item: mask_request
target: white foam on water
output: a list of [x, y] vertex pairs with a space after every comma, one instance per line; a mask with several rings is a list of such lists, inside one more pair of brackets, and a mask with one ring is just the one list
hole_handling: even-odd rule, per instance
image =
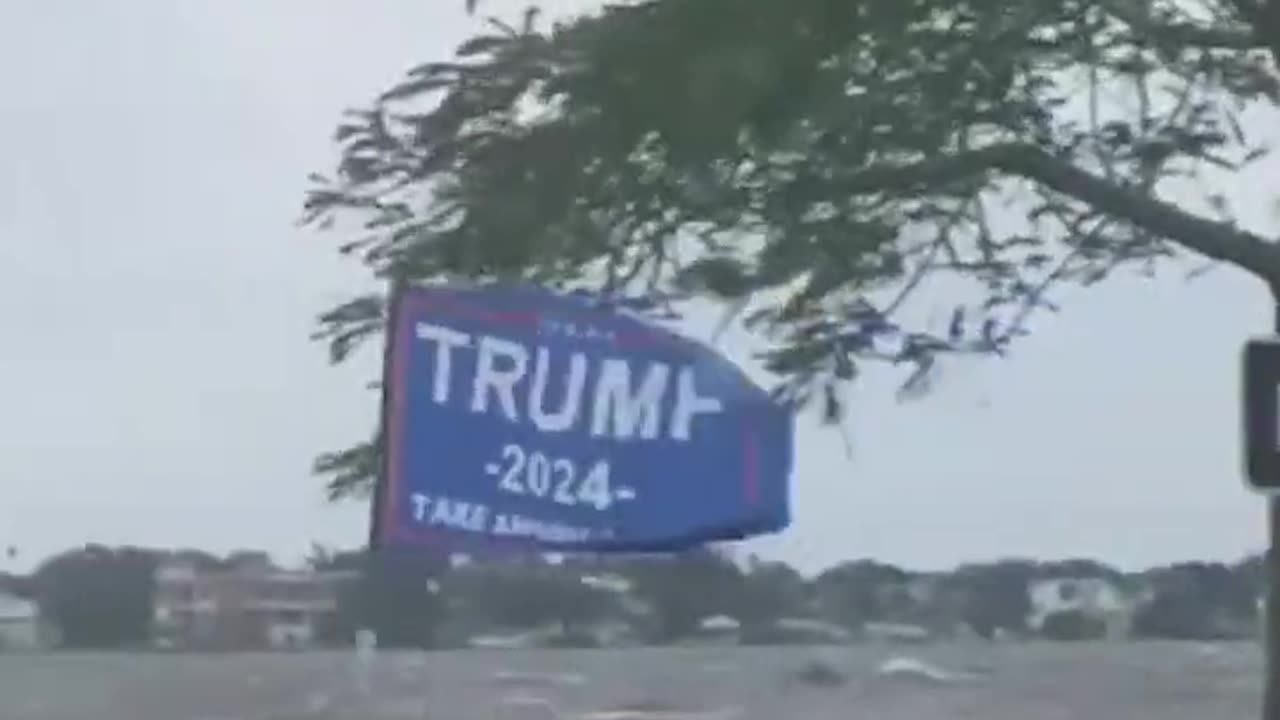
[[564, 709], [551, 699], [527, 693], [516, 693], [502, 697], [499, 701], [500, 706], [536, 711], [536, 715], [558, 720], [731, 720], [741, 715], [743, 711], [742, 707], [728, 706], [706, 710], [681, 710], [629, 708], [622, 708], [581, 712], [574, 712]]
[[575, 673], [553, 673], [514, 671], [503, 670], [494, 673], [492, 678], [495, 683], [505, 685], [532, 686], [580, 686], [586, 683], [585, 676]]
[[881, 664], [877, 670], [877, 674], [886, 677], [920, 680], [942, 684], [953, 684], [976, 681], [980, 677], [975, 674], [947, 670], [915, 658], [907, 657], [894, 657]]
[[306, 701], [306, 706], [308, 714], [320, 714], [332, 708], [334, 704], [334, 698], [326, 692], [317, 691], [308, 694]]
[[742, 708], [729, 706], [707, 710], [694, 711], [682, 710], [670, 710], [656, 711], [652, 710], [628, 709], [597, 711], [582, 714], [577, 716], [578, 720], [729, 720], [742, 714]]
[[563, 720], [567, 716], [555, 702], [549, 699], [529, 694], [518, 693], [502, 697], [499, 701], [499, 705], [507, 708], [535, 711], [531, 714], [521, 713], [520, 718], [532, 716], [548, 718], [555, 720]]

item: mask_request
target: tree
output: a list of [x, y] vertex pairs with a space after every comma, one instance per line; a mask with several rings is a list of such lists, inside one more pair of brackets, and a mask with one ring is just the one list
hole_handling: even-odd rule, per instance
[[32, 581], [42, 613], [56, 624], [61, 634], [61, 642], [64, 647], [82, 649], [142, 648], [149, 643], [155, 586], [154, 581], [156, 554], [149, 551], [133, 548], [114, 549], [91, 544], [82, 549], [61, 554], [42, 563], [35, 573]]
[[[406, 281], [515, 279], [673, 301], [692, 296], [723, 298], [731, 315], [768, 337], [767, 366], [779, 376], [778, 397], [795, 403], [816, 400], [833, 421], [843, 411], [837, 384], [856, 377], [861, 363], [884, 360], [905, 368], [904, 397], [927, 391], [942, 356], [955, 353], [1003, 354], [1060, 284], [1094, 284], [1125, 266], [1146, 271], [1186, 254], [1234, 264], [1273, 284], [1280, 278], [1280, 246], [1236, 223], [1226, 193], [1206, 196], [1203, 213], [1173, 195], [1181, 179], [1233, 171], [1267, 154], [1239, 120], [1243, 108], [1280, 98], [1270, 54], [1280, 48], [1280, 0], [1039, 0], [1016, 4], [951, 2], [647, 0], [545, 28], [506, 26], [463, 43], [453, 61], [424, 62], [337, 128], [341, 157], [334, 175], [317, 175], [305, 203], [304, 222], [359, 232], [341, 247], [381, 277]], [[383, 328], [384, 297], [358, 296], [320, 315], [318, 333], [337, 363]], [[367, 490], [377, 464], [374, 440], [317, 460], [335, 498]], [[911, 326], [902, 311], [912, 295], [941, 283], [955, 298], [953, 318], [944, 332]], [[1101, 97], [1120, 94], [1135, 101], [1105, 106]]]
[[1255, 554], [1247, 557], [1233, 565], [1231, 569], [1233, 574], [1237, 576], [1237, 580], [1252, 594], [1255, 602], [1265, 596], [1267, 589], [1266, 566], [1266, 557], [1260, 554]]
[[807, 615], [808, 588], [804, 579], [797, 570], [784, 562], [767, 562], [752, 558], [748, 571], [743, 578], [744, 588], [736, 618], [741, 624], [746, 636], [772, 637], [774, 624], [782, 618]]
[[1123, 584], [1128, 580], [1123, 572], [1113, 567], [1092, 559], [1079, 558], [1040, 563], [1036, 571], [1037, 578], [1093, 578], [1106, 580], [1114, 583]]
[[[379, 549], [373, 551], [338, 555], [334, 560], [341, 569], [362, 569], [362, 579], [358, 586], [349, 590], [339, 601], [346, 603], [342, 611], [359, 618], [359, 626], [371, 628], [376, 634], [380, 646], [392, 648], [429, 648], [435, 646], [437, 629], [443, 617], [443, 609], [436, 587], [448, 567], [448, 558], [434, 553]], [[336, 632], [346, 632], [342, 627]]]
[[[322, 572], [338, 571], [360, 573], [355, 581], [341, 583], [337, 590], [337, 605], [335, 613], [323, 615], [316, 629], [316, 639], [320, 645], [332, 647], [349, 647], [354, 644], [357, 631], [364, 627], [377, 624], [369, 616], [373, 586], [368, 576], [369, 554], [365, 551], [335, 551], [313, 542], [311, 551], [306, 559], [307, 566], [313, 571]], [[421, 599], [424, 582], [413, 588], [410, 602]], [[424, 608], [416, 605], [399, 609], [414, 615], [424, 612]], [[413, 645], [408, 642], [401, 643], [391, 642], [392, 645]]]
[[827, 619], [853, 629], [860, 628], [864, 623], [890, 619], [892, 609], [888, 606], [896, 589], [905, 587], [910, 578], [910, 574], [899, 568], [869, 560], [861, 560], [842, 563], [823, 572], [813, 582], [814, 590], [818, 603]]
[[188, 548], [166, 553], [168, 559], [176, 562], [189, 563], [199, 570], [206, 571], [221, 569], [227, 567], [230, 561], [201, 550]]
[[1027, 619], [1032, 609], [1029, 585], [1038, 568], [1031, 561], [1007, 560], [988, 564], [961, 566], [949, 577], [949, 584], [961, 591], [961, 620], [983, 638], [993, 638], [999, 631], [1025, 633]]
[[1150, 573], [1153, 594], [1149, 602], [1140, 607], [1134, 618], [1134, 634], [1144, 637], [1199, 640], [1250, 637], [1256, 632], [1257, 610], [1257, 595], [1246, 577], [1221, 563], [1179, 563]]
[[635, 595], [654, 610], [656, 624], [654, 640], [661, 642], [678, 640], [689, 636], [698, 630], [701, 621], [712, 616], [723, 615], [740, 618], [745, 588], [743, 572], [728, 558], [712, 550], [700, 549], [668, 557], [637, 560], [629, 564], [627, 571]]

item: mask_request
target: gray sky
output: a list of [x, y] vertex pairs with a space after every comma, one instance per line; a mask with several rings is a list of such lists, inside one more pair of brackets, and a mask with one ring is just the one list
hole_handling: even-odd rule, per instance
[[[292, 560], [313, 540], [348, 546], [362, 541], [367, 516], [361, 505], [327, 506], [308, 465], [315, 454], [366, 434], [376, 399], [361, 387], [377, 370], [372, 353], [355, 366], [334, 370], [307, 337], [314, 313], [368, 283], [362, 270], [337, 258], [332, 237], [309, 235], [293, 227], [308, 172], [332, 165], [331, 131], [342, 108], [363, 103], [416, 61], [445, 56], [472, 26], [457, 0], [272, 0], [138, 0], [122, 3], [31, 0], [0, 4], [0, 331], [0, 545], [19, 545], [27, 561], [87, 541], [209, 548], [261, 547]], [[1263, 289], [1233, 270], [1220, 269], [1189, 285], [1174, 271], [1158, 282], [1122, 280], [1069, 300], [1064, 315], [1042, 318], [1012, 359], [957, 365], [939, 392], [921, 403], [896, 405], [888, 379], [865, 384], [856, 394], [850, 460], [839, 435], [802, 422], [793, 529], [753, 546], [812, 570], [845, 557], [870, 556], [927, 568], [1003, 555], [1096, 556], [1127, 566], [1195, 557], [1229, 559], [1262, 545], [1262, 503], [1242, 489], [1238, 445], [1238, 353], [1245, 337], [1268, 328], [1269, 306]], [[1262, 170], [1239, 184], [1255, 229], [1278, 232], [1250, 187], [1266, 187]], [[488, 1], [494, 10], [509, 11], [519, 3]], [[734, 337], [727, 347], [741, 353], [747, 341]]]

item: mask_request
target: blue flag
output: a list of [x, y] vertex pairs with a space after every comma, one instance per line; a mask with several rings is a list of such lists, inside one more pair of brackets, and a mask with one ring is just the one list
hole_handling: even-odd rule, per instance
[[610, 552], [674, 551], [709, 542], [738, 539], [782, 530], [788, 525], [793, 426], [792, 415], [716, 351], [636, 316], [585, 298], [529, 287], [410, 287], [394, 298], [384, 387], [384, 466], [375, 504], [374, 541], [381, 546]]

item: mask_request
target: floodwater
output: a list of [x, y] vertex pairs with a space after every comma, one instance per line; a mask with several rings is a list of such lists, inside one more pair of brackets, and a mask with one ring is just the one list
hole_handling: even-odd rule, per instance
[[601, 651], [487, 651], [382, 654], [363, 662], [353, 653], [258, 655], [65, 654], [0, 657], [0, 719], [18, 720], [680, 720], [870, 719], [875, 720], [1253, 720], [1258, 716], [1262, 662], [1256, 645], [1198, 645], [1189, 643], [930, 647], [628, 649]]

